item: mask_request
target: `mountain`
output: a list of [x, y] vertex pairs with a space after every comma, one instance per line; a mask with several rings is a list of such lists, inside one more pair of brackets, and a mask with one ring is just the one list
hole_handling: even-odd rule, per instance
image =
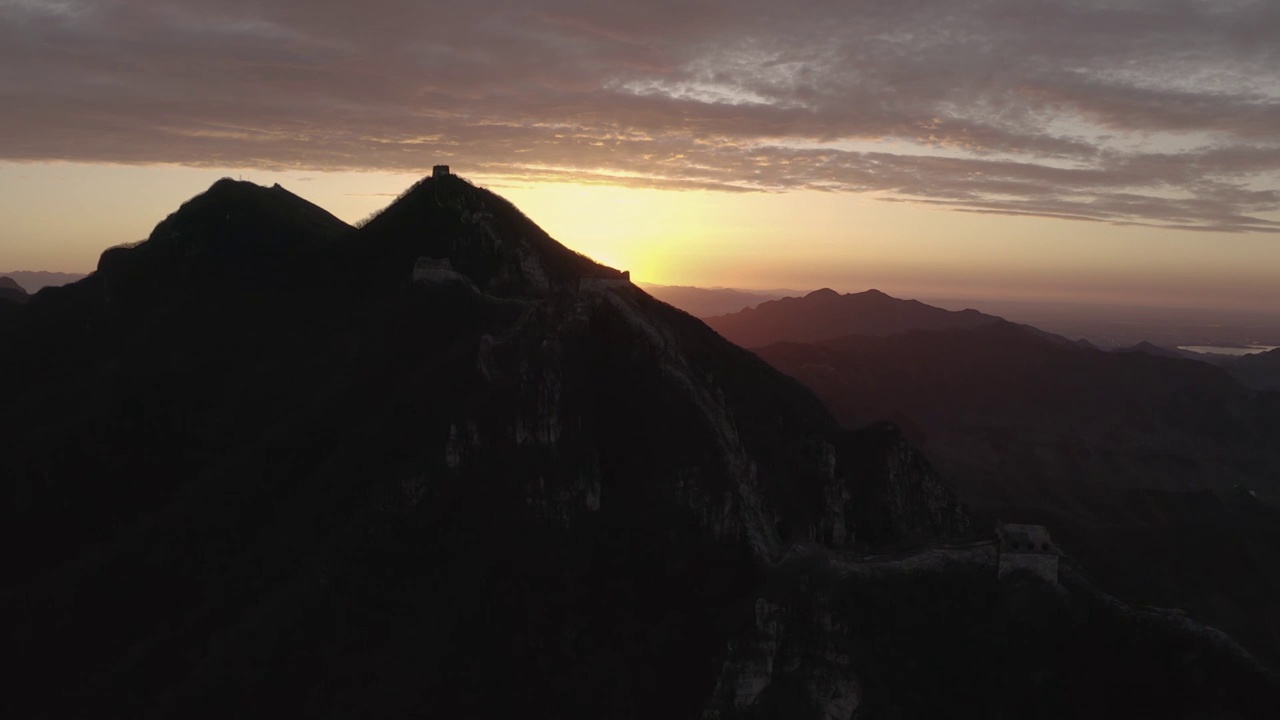
[[[97, 273], [73, 285], [45, 290], [27, 306], [2, 360], [0, 428], [12, 442], [0, 462], [7, 492], [4, 609], [27, 689], [57, 674], [63, 689], [42, 713], [231, 714], [281, 701], [329, 714], [463, 708], [485, 697], [492, 707], [534, 706], [588, 714], [684, 715], [710, 695], [717, 657], [748, 608], [756, 579], [793, 541], [915, 543], [963, 530], [964, 514], [922, 459], [871, 485], [858, 474], [914, 455], [899, 438], [842, 431], [808, 391], [690, 317], [645, 295], [620, 273], [563, 248], [499, 197], [450, 176], [424, 180], [359, 232], [284, 190], [222, 180], [159, 224], [145, 243], [104, 252]], [[901, 526], [860, 531], [853, 519], [872, 512], [880, 492], [916, 495], [910, 484], [929, 486], [938, 505], [913, 507]]]
[[[1182, 607], [1238, 635], [1276, 662], [1280, 659], [1280, 612], [1271, 598], [1280, 596], [1280, 574], [1273, 559], [1280, 554], [1280, 513], [1271, 500], [1280, 498], [1280, 403], [1277, 397], [1250, 391], [1221, 369], [1197, 361], [1140, 352], [1106, 352], [1058, 343], [1011, 323], [996, 323], [968, 329], [912, 332], [886, 337], [851, 336], [812, 344], [780, 343], [758, 350], [767, 361], [808, 385], [848, 427], [888, 419], [900, 425], [955, 485], [979, 525], [1018, 516], [1046, 524], [1105, 585], [1136, 601]], [[1237, 486], [1253, 489], [1258, 497], [1240, 494]]]
[[[1280, 427], [1267, 422], [1270, 405], [1218, 368], [1197, 361], [1135, 353], [1106, 353], [1053, 342], [1016, 325], [1001, 322], [965, 330], [917, 331], [886, 337], [852, 336], [811, 344], [781, 343], [758, 350], [763, 358], [809, 385], [845, 424], [854, 426], [902, 414], [921, 430], [926, 449], [933, 450], [949, 443], [966, 448], [977, 434], [1001, 433], [1004, 458], [1011, 461], [1021, 436], [1029, 443], [1023, 461], [1032, 464], [1040, 428], [1047, 428], [1083, 448], [1112, 448], [1104, 455], [1083, 454], [1070, 464], [1034, 463], [1046, 473], [1064, 479], [1083, 473], [1100, 484], [1175, 488], [1203, 486], [1201, 456], [1233, 458], [1233, 471], [1209, 478], [1220, 487], [1268, 482], [1277, 460], [1266, 444]], [[1150, 466], [1144, 473], [1123, 470], [1136, 457]], [[980, 487], [994, 493], [999, 486], [984, 480]], [[956, 479], [974, 474], [966, 469]]]
[[9, 277], [0, 277], [0, 334], [10, 324], [16, 322], [19, 315], [19, 308], [28, 302], [29, 297], [23, 287]]
[[27, 302], [29, 296], [25, 289], [11, 277], [0, 277], [0, 303], [4, 301], [21, 304]]
[[847, 335], [885, 336], [912, 330], [937, 330], [974, 327], [996, 322], [1001, 319], [973, 310], [949, 311], [927, 305], [914, 300], [899, 300], [876, 290], [842, 295], [831, 289], [821, 289], [800, 298], [783, 298], [732, 314], [706, 318], [706, 323], [724, 337], [741, 346], [752, 348], [779, 342], [814, 342]]
[[1218, 364], [1247, 386], [1256, 389], [1266, 391], [1280, 391], [1280, 348], [1264, 352], [1249, 354], [1219, 362]]
[[1149, 342], [1144, 341], [1130, 347], [1115, 349], [1110, 352], [1123, 353], [1143, 353], [1154, 356], [1170, 358], [1187, 359], [1189, 356], [1183, 352], [1162, 347], [1153, 344]]
[[[1176, 716], [1208, 711], [1239, 717], [1277, 697], [1274, 678], [1232, 645], [1190, 619], [1174, 623], [1116, 604], [1065, 572], [1061, 589], [1029, 576], [997, 582], [991, 544], [932, 465], [892, 426], [843, 429], [808, 390], [691, 317], [645, 294], [623, 274], [563, 248], [505, 200], [447, 173], [422, 180], [358, 231], [285, 190], [223, 180], [164, 220], [144, 243], [105, 252], [93, 276], [40, 292], [0, 336], [0, 432], [9, 442], [0, 458], [5, 572], [0, 603], [12, 663], [6, 717], [372, 716], [737, 717], [927, 716], [942, 705], [1034, 712], [1036, 686], [1053, 688], [1053, 713], [1080, 716], [1107, 690], [1114, 704]], [[957, 539], [973, 539], [972, 550], [947, 550]]]
[[800, 294], [789, 291], [766, 291], [744, 290], [729, 288], [706, 288], [683, 286], [671, 286], [642, 283], [641, 287], [652, 296], [697, 317], [707, 317], [737, 312], [746, 308], [753, 308], [762, 303]]
[[0, 274], [7, 276], [17, 282], [30, 293], [34, 294], [45, 287], [55, 287], [65, 285], [83, 279], [86, 275], [82, 273], [69, 273], [42, 271], [13, 271]]

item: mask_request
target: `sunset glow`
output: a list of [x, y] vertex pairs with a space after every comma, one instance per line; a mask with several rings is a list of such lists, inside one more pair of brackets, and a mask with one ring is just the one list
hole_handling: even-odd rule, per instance
[[1115, 3], [805, 3], [796, 7], [757, 2], [655, 3], [459, 6], [280, 2], [168, 3], [157, 13], [148, 2], [0, 2], [0, 181], [3, 185], [0, 269], [89, 271], [105, 246], [141, 239], [167, 213], [223, 175], [282, 185], [353, 222], [379, 209], [439, 162], [506, 196], [565, 244], [649, 282], [758, 288], [880, 287], [902, 293], [1280, 309], [1280, 85], [1276, 5], [1267, 2]]
[[[1280, 244], [1270, 235], [1192, 233], [1037, 218], [981, 215], [877, 200], [874, 196], [810, 191], [735, 193], [701, 190], [665, 190], [576, 183], [512, 183], [509, 178], [469, 177], [508, 198], [561, 242], [608, 265], [630, 270], [637, 281], [662, 284], [805, 290], [824, 286], [851, 292], [873, 287], [904, 296], [931, 298], [1010, 299], [1210, 307], [1280, 312]], [[6, 163], [0, 166], [0, 211], [7, 220], [1, 270], [35, 268], [68, 272], [92, 272], [103, 248], [145, 238], [157, 222], [222, 176], [239, 177], [265, 185], [278, 183], [353, 223], [383, 208], [419, 177], [408, 173], [267, 171], [249, 168]], [[455, 169], [468, 178], [465, 165]]]

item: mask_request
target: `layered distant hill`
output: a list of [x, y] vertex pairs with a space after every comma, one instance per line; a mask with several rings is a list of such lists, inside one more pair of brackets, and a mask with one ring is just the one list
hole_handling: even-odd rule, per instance
[[811, 392], [692, 318], [634, 287], [623, 274], [564, 248], [506, 201], [451, 174], [422, 180], [360, 230], [285, 190], [223, 180], [176, 210], [141, 244], [106, 251], [91, 277], [35, 295], [0, 332], [0, 428], [4, 574], [0, 602], [11, 669], [2, 702], [6, 717], [789, 717], [937, 717], [961, 706], [983, 716], [1246, 716], [1278, 698], [1275, 679], [1228, 638], [1187, 618], [1125, 606], [1096, 587], [1068, 560], [1057, 587], [1027, 573], [997, 581], [994, 548], [928, 460], [888, 424], [844, 430]]
[[1246, 386], [1263, 391], [1280, 391], [1280, 348], [1240, 355], [1194, 352], [1179, 350], [1182, 356], [1196, 359], [1208, 363], [1225, 370]]
[[[755, 342], [787, 334], [816, 338], [816, 342], [779, 342], [756, 349], [771, 364], [807, 384], [850, 428], [888, 419], [901, 427], [953, 481], [981, 524], [1014, 517], [1044, 522], [1109, 584], [1144, 602], [1187, 607], [1253, 639], [1274, 658], [1280, 658], [1280, 607], [1268, 598], [1279, 597], [1280, 515], [1269, 502], [1280, 497], [1280, 395], [1255, 392], [1220, 368], [1148, 345], [1109, 353], [977, 313], [952, 313], [871, 293], [843, 296], [826, 293], [798, 300], [782, 301], [708, 323], [731, 336]], [[863, 334], [820, 337], [853, 326]], [[1264, 374], [1269, 356], [1253, 356]], [[805, 325], [805, 312], [821, 315]]]
[[748, 308], [753, 308], [765, 302], [802, 294], [794, 291], [780, 290], [748, 290], [729, 288], [706, 288], [686, 286], [671, 286], [646, 283], [640, 283], [646, 292], [654, 297], [697, 317], [707, 317], [732, 313]]
[[1000, 321], [997, 317], [983, 314], [975, 310], [948, 311], [911, 300], [899, 300], [877, 290], [842, 295], [831, 289], [821, 289], [801, 297], [783, 298], [732, 314], [705, 318], [706, 323], [727, 339], [744, 347], [760, 347], [777, 342], [811, 342], [847, 335], [883, 336], [914, 330], [937, 330], [975, 327]]
[[28, 301], [29, 295], [23, 286], [8, 276], [0, 276], [0, 302], [6, 302], [18, 304], [22, 304]]
[[[758, 350], [769, 362], [806, 382], [844, 422], [853, 425], [899, 417], [921, 432], [922, 441], [949, 465], [960, 460], [957, 452], [979, 451], [988, 478], [972, 483], [972, 492], [1019, 491], [1034, 483], [1037, 491], [1050, 491], [1053, 477], [1120, 487], [1182, 488], [1280, 485], [1271, 473], [1280, 469], [1279, 423], [1271, 424], [1272, 399], [1250, 391], [1221, 369], [1193, 360], [1138, 353], [1108, 353], [1055, 342], [1014, 324], [999, 322], [968, 329], [908, 332], [884, 337], [848, 336], [811, 344], [779, 343]], [[1046, 449], [1041, 444], [1064, 451], [1069, 444], [1079, 451], [1036, 459]], [[957, 479], [973, 478], [979, 467], [957, 468]], [[1005, 467], [989, 468], [984, 458], [999, 455]], [[989, 446], [999, 436], [999, 453]]]
[[1231, 360], [1224, 365], [1236, 378], [1247, 385], [1261, 390], [1280, 391], [1280, 347], [1266, 352], [1246, 355]]
[[1141, 353], [1160, 357], [1182, 359], [1196, 359], [1183, 352], [1178, 350], [1161, 347], [1149, 342], [1144, 341], [1130, 347], [1114, 349], [1112, 352], [1121, 353]]
[[34, 294], [45, 287], [56, 287], [75, 282], [87, 276], [83, 273], [68, 273], [41, 271], [13, 271], [9, 272], [0, 272], [1, 275], [11, 278], [21, 285], [30, 294]]

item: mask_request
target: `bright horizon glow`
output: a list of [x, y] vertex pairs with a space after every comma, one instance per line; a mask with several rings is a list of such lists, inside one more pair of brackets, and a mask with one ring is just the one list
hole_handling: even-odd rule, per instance
[[[881, 202], [871, 195], [801, 191], [778, 193], [733, 193], [704, 190], [667, 190], [562, 182], [513, 183], [509, 177], [468, 176], [465, 165], [453, 170], [507, 198], [560, 242], [607, 265], [631, 271], [634, 280], [659, 284], [803, 290], [827, 286], [846, 293], [874, 287], [901, 297], [947, 297], [1230, 309], [1280, 313], [1280, 241], [1271, 235], [1191, 232], [1042, 218], [972, 214], [910, 203]], [[221, 177], [238, 177], [268, 186], [276, 182], [351, 223], [385, 207], [419, 177], [408, 173], [278, 171], [240, 168], [193, 168], [174, 165], [117, 165], [70, 163], [0, 163], [0, 211], [7, 220], [0, 241], [0, 272], [23, 270], [91, 272], [104, 248], [145, 238], [159, 221]]]

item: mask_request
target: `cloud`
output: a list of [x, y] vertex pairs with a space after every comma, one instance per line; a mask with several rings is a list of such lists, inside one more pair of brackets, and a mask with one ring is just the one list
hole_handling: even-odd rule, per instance
[[358, 169], [423, 172], [438, 161], [501, 184], [556, 179], [648, 187], [756, 192], [803, 189], [875, 193], [877, 197], [987, 213], [1023, 214], [1233, 232], [1275, 232], [1280, 211], [1280, 8], [1269, 0], [894, 0], [771, 2], [760, 0], [625, 0], [603, 4], [584, 0], [442, 2], [233, 0], [210, 3], [191, 0], [5, 0], [0, 5], [0, 155], [9, 160], [69, 160], [258, 167], [307, 171]]

